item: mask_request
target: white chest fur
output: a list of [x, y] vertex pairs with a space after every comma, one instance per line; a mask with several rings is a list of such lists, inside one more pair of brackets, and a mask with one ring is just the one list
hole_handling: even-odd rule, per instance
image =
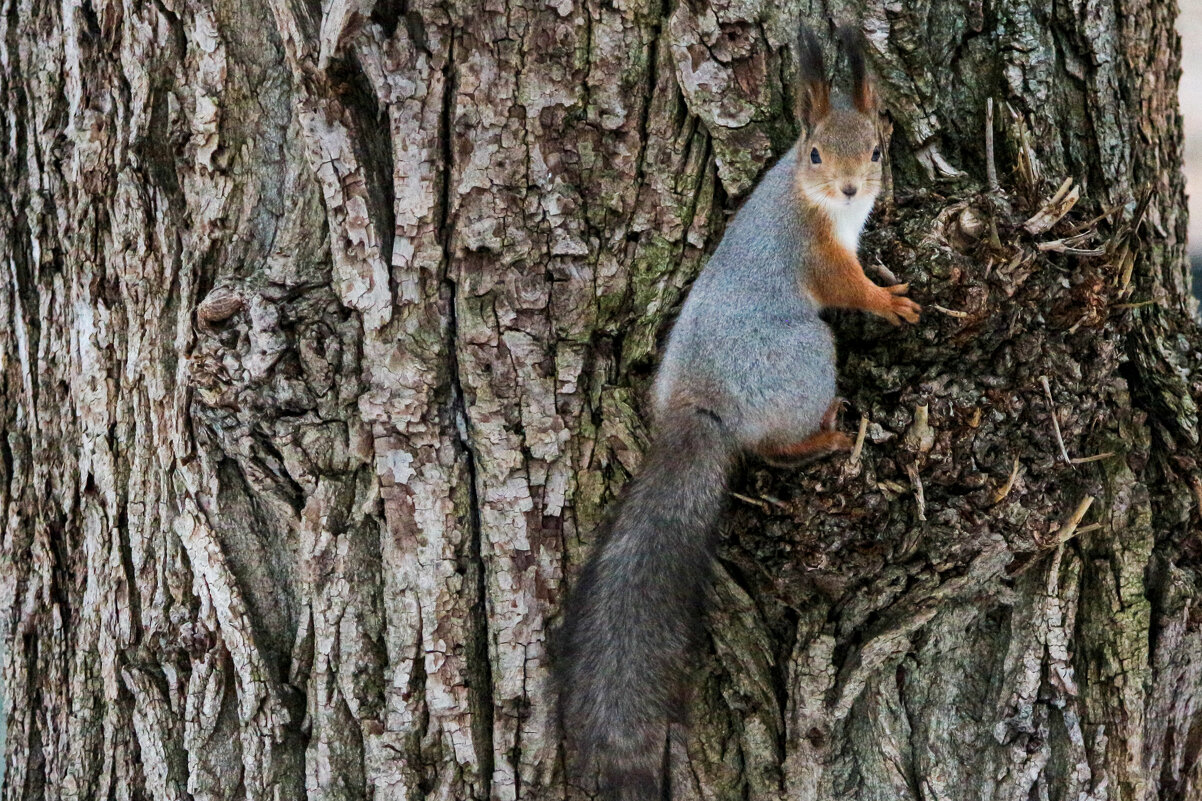
[[868, 217], [872, 211], [874, 198], [868, 197], [850, 204], [830, 205], [827, 209], [835, 229], [835, 235], [839, 242], [853, 254], [857, 252], [859, 238]]

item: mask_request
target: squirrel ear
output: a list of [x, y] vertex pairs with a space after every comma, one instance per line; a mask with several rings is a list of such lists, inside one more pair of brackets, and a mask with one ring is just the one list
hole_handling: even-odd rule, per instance
[[844, 52], [847, 58], [852, 80], [852, 101], [858, 111], [865, 114], [875, 113], [877, 103], [875, 85], [867, 70], [865, 50], [865, 40], [863, 34], [855, 27], [849, 25], [840, 27], [838, 34]]
[[801, 81], [800, 116], [807, 128], [811, 128], [825, 117], [829, 111], [830, 85], [826, 78], [825, 66], [821, 48], [816, 36], [808, 26], [802, 23], [799, 30], [798, 47], [799, 68]]
[[808, 83], [803, 86], [801, 108], [801, 118], [807, 129], [811, 129], [824, 118], [826, 117], [830, 109], [829, 97], [830, 93], [830, 85], [824, 81]]
[[866, 78], [863, 80], [854, 84], [852, 97], [855, 108], [860, 112], [866, 114], [875, 114], [877, 110], [877, 95], [874, 82], [870, 79]]

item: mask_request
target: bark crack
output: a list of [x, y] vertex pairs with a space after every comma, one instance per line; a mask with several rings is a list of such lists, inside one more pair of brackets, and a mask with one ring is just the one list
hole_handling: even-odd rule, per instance
[[455, 56], [456, 40], [452, 31], [446, 61], [443, 68], [444, 92], [440, 121], [440, 146], [443, 171], [437, 227], [442, 244], [443, 280], [447, 295], [446, 334], [450, 391], [450, 408], [455, 441], [462, 452], [468, 475], [467, 486], [470, 534], [467, 573], [478, 611], [471, 624], [465, 661], [470, 682], [468, 690], [472, 706], [472, 738], [479, 767], [483, 798], [490, 797], [493, 766], [493, 710], [491, 665], [488, 646], [489, 638], [487, 611], [484, 607], [487, 591], [482, 552], [481, 502], [479, 497], [477, 457], [471, 435], [472, 426], [462, 382], [459, 358], [458, 284], [451, 269], [454, 259], [453, 239], [452, 182], [454, 175], [453, 114], [457, 89]]

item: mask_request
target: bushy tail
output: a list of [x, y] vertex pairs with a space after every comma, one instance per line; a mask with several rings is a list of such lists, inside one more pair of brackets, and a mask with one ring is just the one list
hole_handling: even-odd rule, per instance
[[684, 685], [700, 634], [704, 596], [711, 576], [716, 522], [724, 505], [727, 475], [737, 450], [733, 439], [716, 415], [690, 407], [665, 418], [641, 470], [628, 487], [608, 531], [592, 555], [569, 602], [556, 660], [561, 716], [577, 768], [597, 773], [603, 797], [615, 801], [659, 801], [662, 796], [661, 778], [668, 722], [680, 721], [687, 689]]

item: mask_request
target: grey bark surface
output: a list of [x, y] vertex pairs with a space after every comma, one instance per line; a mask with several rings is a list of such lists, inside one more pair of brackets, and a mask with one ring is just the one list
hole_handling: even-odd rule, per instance
[[[4, 799], [560, 799], [580, 796], [565, 780], [547, 662], [558, 610], [606, 507], [640, 461], [657, 344], [733, 208], [797, 132], [790, 104], [795, 23], [863, 20], [888, 115], [888, 188], [864, 242], [863, 259], [909, 281], [927, 313], [902, 331], [850, 315], [835, 316], [848, 432], [866, 420], [863, 451], [795, 472], [747, 463], [736, 477], [689, 730], [670, 744], [673, 799], [1198, 799], [1202, 793], [1202, 468], [1198, 461], [1199, 339], [1188, 305], [1174, 3], [1161, 0], [775, 4], [766, 0], [400, 2], [269, 0], [1, 0], [0, 18], [0, 630], [7, 720]], [[1062, 221], [1022, 228], [1067, 177], [1081, 198]], [[986, 192], [985, 108], [993, 98], [999, 193]]]

